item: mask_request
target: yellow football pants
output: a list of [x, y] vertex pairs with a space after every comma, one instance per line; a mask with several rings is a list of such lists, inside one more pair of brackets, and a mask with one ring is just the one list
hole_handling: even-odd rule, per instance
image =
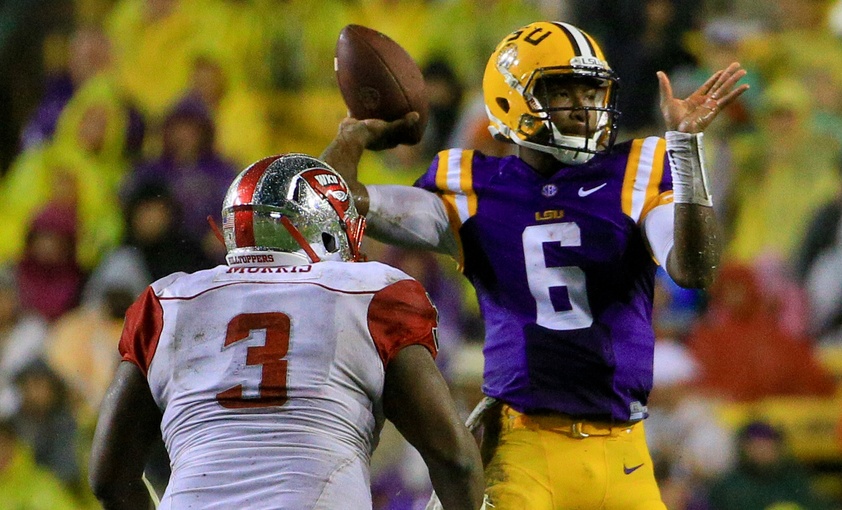
[[645, 440], [643, 423], [621, 426], [613, 426], [591, 422], [574, 422], [560, 415], [524, 415], [503, 404], [501, 411], [494, 413], [499, 419], [499, 437], [485, 471], [489, 509], [498, 510], [665, 510], [654, 475], [652, 461]]

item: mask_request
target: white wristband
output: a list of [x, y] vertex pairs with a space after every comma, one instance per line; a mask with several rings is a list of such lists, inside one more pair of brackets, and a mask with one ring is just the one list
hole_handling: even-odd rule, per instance
[[712, 201], [705, 163], [702, 133], [693, 134], [674, 131], [667, 131], [666, 136], [666, 150], [671, 168], [675, 203], [692, 204], [707, 206], [712, 206]]

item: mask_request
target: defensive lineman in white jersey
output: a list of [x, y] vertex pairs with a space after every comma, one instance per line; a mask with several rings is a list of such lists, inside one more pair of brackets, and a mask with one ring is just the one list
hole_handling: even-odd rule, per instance
[[481, 505], [483, 488], [482, 469], [476, 444], [460, 421], [445, 384], [434, 364], [436, 312], [421, 285], [400, 270], [375, 262], [357, 262], [364, 224], [342, 179], [326, 163], [300, 154], [269, 157], [250, 166], [231, 184], [223, 209], [223, 229], [229, 264], [192, 274], [176, 273], [151, 284], [129, 310], [119, 348], [123, 359], [102, 407], [93, 445], [90, 474], [92, 487], [106, 509], [144, 508], [150, 501], [141, 476], [153, 440], [161, 433], [172, 462], [172, 474], [159, 509], [371, 509], [369, 464], [384, 418], [389, 418], [422, 455], [445, 509], [478, 509]]

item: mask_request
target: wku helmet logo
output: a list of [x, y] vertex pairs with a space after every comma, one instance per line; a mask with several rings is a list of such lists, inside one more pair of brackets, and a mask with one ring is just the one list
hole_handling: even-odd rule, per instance
[[322, 196], [330, 202], [343, 220], [350, 206], [350, 196], [344, 182], [334, 173], [325, 169], [311, 169], [301, 173], [301, 178], [305, 180], [311, 187], [317, 193]]

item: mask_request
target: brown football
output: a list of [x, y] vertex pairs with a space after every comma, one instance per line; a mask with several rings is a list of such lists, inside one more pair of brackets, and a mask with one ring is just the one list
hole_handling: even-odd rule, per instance
[[412, 145], [418, 143], [423, 135], [428, 116], [428, 104], [423, 76], [416, 62], [399, 44], [379, 31], [352, 23], [341, 30], [336, 46], [335, 69], [339, 88], [351, 116], [358, 119], [374, 118], [390, 121], [399, 119], [411, 111], [419, 112], [420, 118], [411, 131], [400, 135], [400, 143]]

